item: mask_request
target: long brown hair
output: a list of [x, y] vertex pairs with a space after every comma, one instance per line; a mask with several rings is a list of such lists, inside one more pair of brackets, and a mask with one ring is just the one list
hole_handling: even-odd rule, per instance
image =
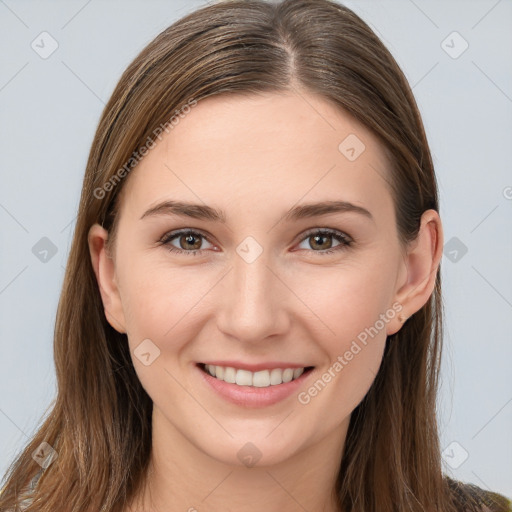
[[[126, 335], [118, 333], [107, 322], [89, 254], [87, 234], [94, 222], [102, 224], [114, 239], [120, 191], [138, 160], [139, 149], [150, 144], [171, 119], [178, 119], [185, 106], [212, 95], [294, 91], [306, 91], [318, 94], [358, 119], [376, 135], [391, 158], [391, 180], [398, 230], [403, 244], [416, 238], [422, 213], [429, 208], [439, 211], [437, 186], [433, 165], [421, 118], [410, 88], [397, 63], [368, 25], [349, 9], [330, 0], [286, 0], [279, 3], [256, 0], [238, 0], [206, 6], [186, 16], [159, 34], [125, 70], [102, 114], [88, 158], [75, 230], [56, 318], [54, 348], [58, 394], [37, 432], [8, 470], [0, 499], [0, 510], [15, 509], [31, 480], [34, 487], [27, 511], [120, 512], [141, 488], [147, 470], [151, 446], [152, 402], [138, 380], [130, 356]], [[453, 511], [465, 504], [466, 510], [478, 510], [478, 500], [442, 474], [436, 415], [436, 398], [442, 339], [441, 269], [437, 270], [435, 288], [428, 302], [397, 333], [388, 337], [382, 364], [370, 391], [352, 414], [336, 488], [340, 506], [345, 511]], [[32, 455], [38, 450], [48, 454], [50, 446], [58, 456], [43, 470]]]

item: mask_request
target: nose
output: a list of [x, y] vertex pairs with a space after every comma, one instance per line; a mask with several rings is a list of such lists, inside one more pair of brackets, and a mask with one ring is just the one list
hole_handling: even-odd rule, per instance
[[289, 309], [291, 292], [271, 264], [265, 251], [251, 263], [245, 260], [237, 254], [234, 255], [232, 269], [222, 281], [221, 285], [217, 291], [219, 308], [217, 318], [217, 324], [220, 331], [233, 338], [248, 343], [258, 343], [270, 337], [282, 335], [290, 328], [290, 313]]

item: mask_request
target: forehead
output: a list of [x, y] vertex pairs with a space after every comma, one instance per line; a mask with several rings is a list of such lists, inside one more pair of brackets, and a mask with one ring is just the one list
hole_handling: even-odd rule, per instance
[[199, 101], [158, 141], [132, 172], [123, 192], [127, 201], [136, 209], [146, 208], [152, 202], [170, 197], [221, 206], [227, 210], [229, 204], [248, 209], [264, 206], [270, 208], [276, 203], [292, 205], [301, 200], [345, 200], [376, 207], [393, 208], [388, 181], [388, 159], [379, 141], [366, 127], [342, 110], [321, 97], [304, 93], [266, 93], [257, 95], [225, 95], [210, 97]]

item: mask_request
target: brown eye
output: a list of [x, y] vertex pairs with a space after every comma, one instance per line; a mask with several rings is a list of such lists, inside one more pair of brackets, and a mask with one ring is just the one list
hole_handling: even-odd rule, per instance
[[183, 249], [189, 249], [196, 250], [200, 248], [202, 241], [200, 237], [193, 234], [188, 234], [179, 236], [180, 246]]
[[[349, 236], [341, 232], [330, 230], [320, 230], [316, 229], [308, 232], [301, 242], [301, 244], [306, 243], [307, 247], [301, 247], [302, 249], [306, 249], [319, 254], [330, 254], [336, 251], [345, 249], [351, 245], [354, 241]], [[333, 245], [333, 239], [339, 243]]]
[[332, 235], [326, 235], [323, 234], [319, 235], [314, 235], [309, 237], [310, 241], [310, 246], [314, 249], [318, 249], [322, 250], [331, 248], [332, 244]]
[[[195, 231], [187, 230], [183, 231], [174, 232], [166, 234], [161, 240], [161, 244], [166, 245], [171, 252], [188, 254], [191, 255], [195, 255], [206, 248], [201, 246], [205, 243], [209, 243], [204, 235]], [[179, 244], [179, 246], [175, 245], [176, 240]]]

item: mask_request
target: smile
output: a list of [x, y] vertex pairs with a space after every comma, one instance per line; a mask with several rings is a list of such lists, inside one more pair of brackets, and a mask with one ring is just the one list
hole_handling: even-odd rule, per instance
[[208, 389], [220, 398], [238, 406], [246, 408], [259, 408], [274, 405], [298, 393], [314, 370], [313, 366], [290, 368], [267, 368], [263, 367], [253, 368], [258, 371], [252, 371], [232, 366], [225, 366], [201, 363], [197, 363], [196, 367], [199, 375]]
[[248, 370], [214, 365], [202, 364], [199, 366], [206, 372], [217, 379], [222, 381], [240, 386], [247, 386], [263, 388], [290, 382], [300, 377], [306, 371], [312, 369], [312, 367], [292, 368], [282, 368], [265, 369], [260, 371], [252, 372]]

